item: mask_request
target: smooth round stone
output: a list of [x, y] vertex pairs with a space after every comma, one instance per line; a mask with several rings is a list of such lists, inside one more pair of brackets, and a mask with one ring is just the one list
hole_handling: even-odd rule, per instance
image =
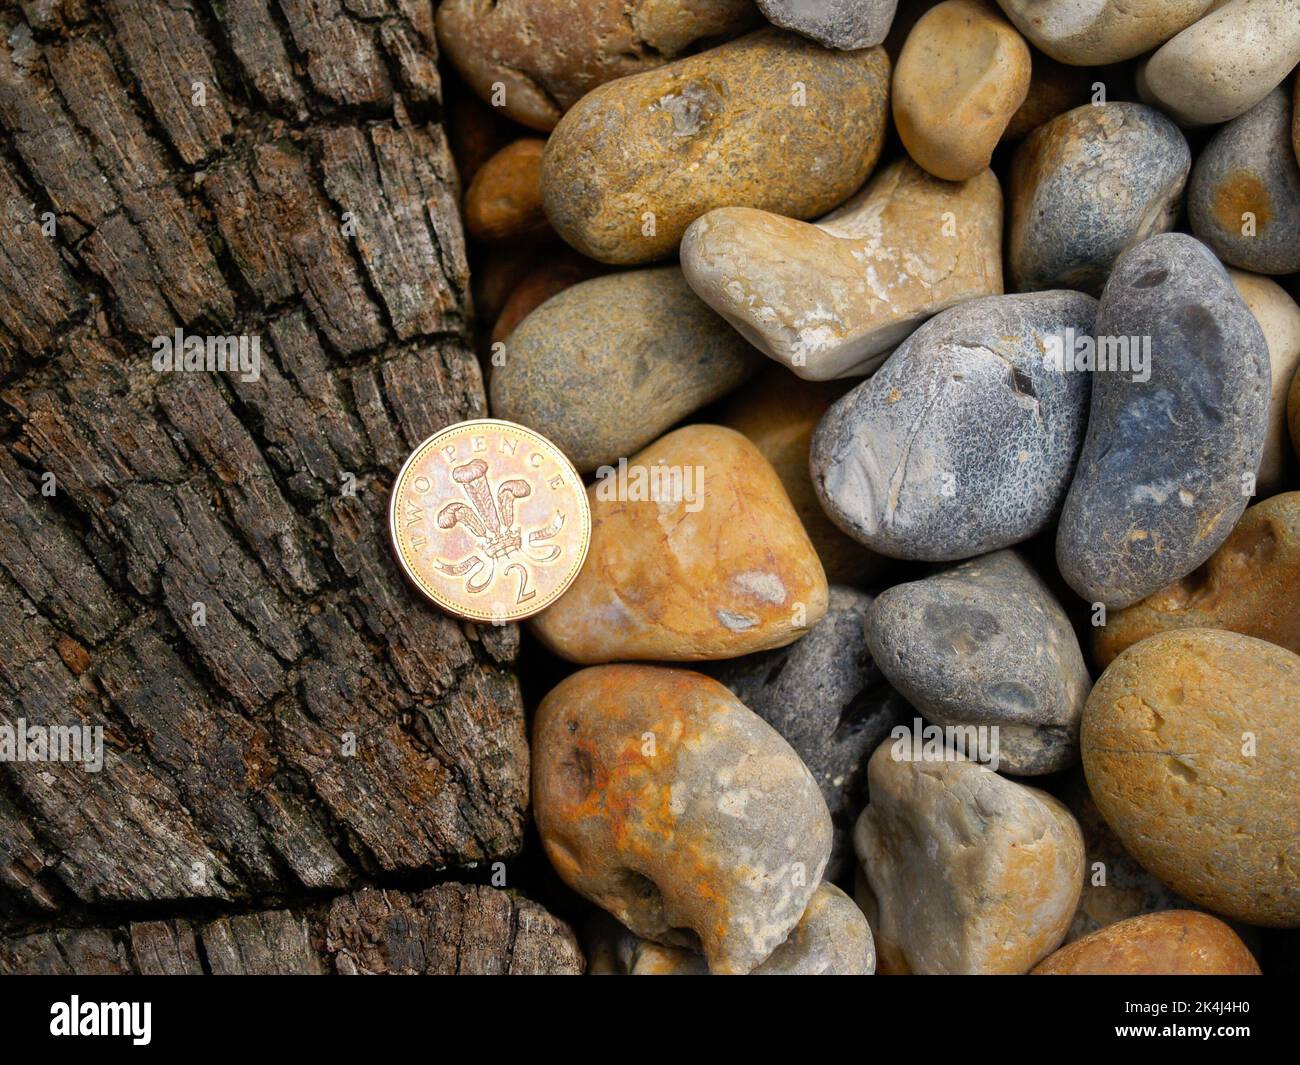
[[794, 930], [822, 877], [831, 846], [831, 819], [814, 779], [784, 739], [717, 682], [691, 671], [619, 664], [578, 671], [559, 684], [543, 699], [534, 721], [532, 795], [535, 818], [546, 853], [561, 879], [638, 935], [667, 945], [701, 950], [713, 973], [747, 973], [765, 960]]
[[946, 308], [973, 298], [1002, 292], [1001, 242], [1002, 198], [997, 178], [988, 170], [962, 184], [939, 181], [905, 158], [882, 171], [848, 203], [814, 225], [751, 208], [729, 207], [711, 211], [688, 227], [681, 246], [682, 271], [697, 294], [763, 352], [807, 380], [823, 380], [870, 373], [920, 322]]
[[501, 108], [509, 117], [532, 128], [546, 132], [584, 95], [603, 82], [656, 68], [701, 41], [738, 34], [759, 21], [751, 0], [634, 0], [492, 0], [445, 0], [437, 6], [436, 21], [439, 44], [457, 71], [479, 96]]
[[1241, 633], [1300, 652], [1300, 492], [1290, 492], [1271, 497], [1247, 509], [1228, 538], [1201, 568], [1128, 608], [1109, 614], [1104, 627], [1098, 627], [1093, 648], [1099, 665], [1106, 666], [1124, 650], [1157, 633], [1186, 628], [1217, 628]]
[[830, 582], [864, 585], [873, 582], [891, 563], [848, 537], [832, 523], [818, 501], [809, 470], [809, 452], [812, 435], [827, 409], [853, 386], [851, 382], [809, 382], [794, 377], [782, 367], [770, 363], [754, 380], [735, 393], [720, 412], [719, 422], [744, 434], [751, 440], [776, 471], [816, 551]]
[[1235, 289], [1245, 302], [1264, 333], [1268, 347], [1272, 380], [1269, 404], [1269, 425], [1263, 453], [1257, 475], [1257, 485], [1261, 492], [1277, 490], [1289, 482], [1295, 471], [1287, 424], [1287, 398], [1290, 385], [1300, 365], [1300, 306], [1275, 282], [1265, 277], [1230, 269], [1229, 274]]
[[1077, 65], [1108, 64], [1131, 58], [1148, 51], [1167, 40], [1192, 23], [1212, 6], [1213, 0], [997, 0], [1003, 10], [1024, 35], [1044, 53], [1062, 62]]
[[876, 598], [867, 617], [866, 638], [871, 655], [894, 687], [931, 722], [947, 725], [970, 725], [997, 730], [999, 763], [991, 768], [1015, 775], [1037, 775], [1062, 769], [1077, 760], [1078, 726], [1091, 681], [1070, 620], [1037, 574], [1014, 551], [1002, 551], [961, 564], [945, 573], [888, 588]]
[[[867, 920], [852, 899], [833, 884], [820, 884], [791, 935], [748, 975], [872, 975], [875, 969], [874, 946]], [[607, 918], [588, 936], [589, 972], [594, 975], [708, 975], [708, 967], [702, 955], [680, 948], [668, 947], [645, 940]]]
[[1027, 95], [1031, 77], [1030, 50], [1017, 31], [991, 8], [977, 0], [944, 0], [921, 17], [907, 39], [894, 73], [892, 103], [895, 125], [911, 158], [932, 175], [950, 181], [966, 181], [985, 170], [1005, 129]]
[[1044, 792], [1011, 781], [984, 767], [968, 761], [918, 762], [894, 759], [887, 740], [868, 763], [871, 800], [855, 827], [855, 848], [869, 887], [879, 971], [888, 974], [1023, 974], [1062, 942], [1077, 903], [1084, 872], [1083, 840], [1077, 824], [1064, 805]]
[[612, 263], [647, 262], [675, 252], [688, 225], [713, 208], [742, 205], [800, 219], [820, 216], [844, 200], [862, 184], [879, 157], [885, 135], [889, 74], [889, 60], [879, 47], [853, 52], [830, 52], [800, 37], [773, 29], [761, 31], [653, 71], [608, 83], [589, 93], [556, 126], [544, 156], [542, 184], [546, 212], [554, 228], [574, 247], [593, 258]]
[[545, 141], [541, 138], [522, 138], [507, 145], [495, 154], [478, 170], [470, 184], [465, 197], [465, 223], [470, 236], [488, 242], [534, 239], [547, 234], [550, 228], [542, 208], [540, 188], [540, 170]]
[[1290, 424], [1290, 435], [1296, 455], [1300, 457], [1300, 369], [1293, 378], [1288, 399], [1288, 417]]
[[1087, 104], [1060, 115], [1030, 135], [1016, 152], [1011, 172], [1008, 259], [1013, 286], [1018, 292], [1064, 287], [1099, 294], [1117, 257], [1128, 248], [1154, 234], [1173, 229], [1178, 219], [1192, 157], [1182, 132], [1157, 110], [1138, 103], [1119, 102], [1101, 105]]
[[1260, 969], [1251, 952], [1227, 924], [1209, 915], [1193, 911], [1180, 910], [1140, 915], [1110, 926], [1059, 949], [1034, 968], [1030, 975], [1136, 975], [1141, 976], [1260, 975]]
[[866, 645], [865, 620], [873, 599], [863, 592], [840, 586], [831, 586], [826, 614], [803, 638], [784, 648], [734, 659], [707, 667], [709, 673], [728, 687], [746, 705], [775, 728], [791, 744], [817, 780], [835, 823], [835, 844], [826, 876], [834, 880], [851, 860], [850, 832], [854, 818], [866, 802], [866, 763], [872, 753], [896, 725], [912, 721], [913, 709], [886, 681]]
[[1098, 810], [1089, 792], [1082, 768], [1078, 767], [1070, 775], [1060, 796], [1078, 822], [1084, 837], [1086, 869], [1079, 902], [1066, 937], [1066, 943], [1080, 939], [1100, 929], [1140, 914], [1173, 909], [1189, 909], [1189, 903], [1146, 870], [1127, 852]]
[[1138, 71], [1138, 86], [1142, 95], [1184, 125], [1207, 125], [1229, 121], [1248, 111], [1279, 85], [1300, 59], [1300, 24], [1294, 0], [1228, 0], [1169, 40]]
[[1300, 927], [1300, 802], [1300, 754], [1294, 741], [1300, 726], [1300, 655], [1251, 637], [1211, 628], [1157, 634], [1124, 651], [1102, 674], [1088, 700], [1080, 733], [1084, 768], [1096, 804], [1123, 844], [1146, 868], [1193, 903], [1230, 918], [1263, 926]]
[[843, 50], [856, 50], [880, 44], [888, 34], [899, 0], [758, 0], [758, 8], [771, 23], [809, 38], [829, 48]]
[[1049, 336], [1091, 335], [1096, 304], [1091, 297], [1071, 291], [976, 299], [944, 312], [915, 331], [873, 376], [831, 407], [814, 436], [810, 460], [814, 484], [825, 510], [842, 529], [876, 551], [893, 557], [930, 560], [964, 559], [1018, 543], [1040, 532], [1051, 522], [1068, 487], [1084, 433], [1090, 381], [1087, 373], [1063, 371], [1045, 359]]
[[581, 256], [564, 245], [545, 254], [543, 260], [522, 276], [511, 291], [495, 320], [490, 339], [491, 344], [505, 343], [520, 323], [534, 310], [553, 296], [570, 287], [603, 272], [603, 266]]
[[[823, 569], [773, 468], [742, 434], [716, 425], [691, 425], [668, 434], [631, 459], [624, 479], [615, 472], [588, 488], [592, 520], [590, 551], [581, 572], [565, 595], [533, 620], [534, 632], [550, 650], [569, 660], [586, 664], [619, 660], [693, 661], [728, 658], [784, 646], [803, 636], [826, 612], [828, 589]], [[661, 467], [659, 498], [646, 498], [637, 488], [636, 472]], [[665, 480], [663, 469], [677, 476]]]
[[555, 442], [582, 473], [625, 459], [687, 415], [744, 383], [763, 363], [754, 349], [693, 294], [676, 266], [611, 274], [574, 285], [546, 301], [517, 326], [507, 345], [503, 364], [494, 368], [490, 385], [492, 415], [529, 426]]
[[1193, 232], [1210, 246], [1223, 261], [1243, 269], [1266, 274], [1286, 274], [1300, 271], [1300, 167], [1296, 160], [1290, 135], [1291, 104], [1287, 93], [1280, 87], [1244, 115], [1221, 129], [1199, 155], [1188, 190], [1188, 212]]
[[1262, 331], [1213, 254], [1201, 242], [1182, 234], [1160, 234], [1120, 257], [1102, 295], [1095, 331], [1101, 338], [1127, 338], [1130, 355], [1149, 341], [1148, 380], [1141, 372], [1095, 371], [1086, 440], [1058, 527], [1056, 556], [1061, 575], [1085, 600], [1115, 608], [1127, 606], [1195, 570], [1224, 542], [1246, 506], [1267, 433], [1270, 378], [1267, 346]]

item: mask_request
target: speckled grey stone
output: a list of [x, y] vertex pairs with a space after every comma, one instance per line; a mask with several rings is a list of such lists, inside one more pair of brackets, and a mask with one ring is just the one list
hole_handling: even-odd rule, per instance
[[[1264, 274], [1287, 274], [1300, 271], [1300, 171], [1292, 138], [1292, 106], [1289, 93], [1280, 87], [1245, 114], [1223, 127], [1201, 152], [1192, 175], [1188, 199], [1189, 216], [1194, 233], [1208, 244], [1222, 260], [1240, 268]], [[1247, 213], [1254, 215], [1254, 235], [1245, 235]]]
[[1046, 585], [1016, 552], [1005, 550], [966, 562], [941, 574], [888, 588], [875, 600], [868, 614], [866, 635], [871, 654], [890, 681], [927, 719], [940, 724], [997, 727], [999, 771], [1022, 776], [1058, 771], [1077, 760], [1079, 721], [1092, 683], [1071, 622]]
[[1012, 165], [1008, 257], [1013, 288], [1020, 292], [1066, 287], [1098, 295], [1116, 258], [1127, 248], [1176, 225], [1191, 163], [1190, 149], [1180, 129], [1156, 109], [1135, 102], [1080, 106], [1045, 123], [1020, 145]]
[[[748, 975], [873, 975], [875, 968], [874, 944], [867, 920], [853, 899], [832, 884], [821, 883], [813, 895], [801, 919], [784, 943]], [[589, 973], [593, 975], [708, 975], [708, 968], [702, 955], [682, 948], [668, 947], [640, 938], [606, 915], [596, 915], [586, 928], [584, 939], [590, 960]]]
[[494, 367], [490, 383], [491, 415], [521, 423], [549, 437], [583, 473], [632, 455], [684, 417], [743, 383], [764, 361], [762, 356], [690, 290], [677, 266], [620, 272], [579, 283], [545, 301], [518, 325], [506, 344], [503, 364]]
[[848, 587], [831, 586], [827, 613], [803, 638], [786, 647], [703, 666], [704, 670], [729, 687], [743, 703], [769, 723], [790, 743], [816, 779], [833, 817], [835, 836], [826, 878], [837, 879], [852, 863], [851, 829], [853, 821], [867, 800], [865, 761], [895, 725], [912, 719], [914, 710], [885, 680], [866, 646], [865, 621], [873, 597]]
[[830, 518], [850, 535], [882, 554], [927, 561], [964, 559], [1018, 543], [1043, 530], [1054, 517], [1067, 489], [1084, 435], [1090, 381], [1087, 373], [1064, 371], [1045, 358], [1050, 338], [1091, 335], [1097, 301], [1082, 293], [1057, 291], [976, 299], [944, 312], [916, 330], [872, 377], [830, 407], [814, 435], [809, 463], [816, 491]]
[[1257, 470], [1267, 431], [1271, 373], [1265, 335], [1207, 246], [1185, 234], [1162, 234], [1122, 255], [1103, 293], [1097, 324], [1099, 337], [1150, 336], [1150, 378], [1144, 382], [1127, 373], [1096, 372], [1086, 440], [1058, 527], [1056, 559], [1063, 577], [1086, 600], [1124, 608], [1194, 570], [1224, 542], [1250, 499], [1250, 479]]
[[898, 0], [758, 0], [759, 9], [770, 22], [814, 40], [826, 47], [843, 50], [856, 50], [881, 43], [888, 34], [895, 16]]

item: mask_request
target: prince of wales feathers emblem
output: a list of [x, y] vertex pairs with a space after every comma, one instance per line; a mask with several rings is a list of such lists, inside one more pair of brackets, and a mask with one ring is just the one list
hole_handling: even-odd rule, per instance
[[[455, 563], [437, 559], [437, 569], [450, 576], [466, 576], [465, 589], [471, 593], [481, 593], [491, 585], [496, 575], [497, 562], [522, 552], [522, 557], [538, 565], [553, 563], [563, 553], [558, 545], [544, 543], [557, 535], [564, 525], [564, 515], [557, 510], [551, 522], [524, 535], [514, 520], [515, 501], [529, 497], [532, 492], [531, 484], [521, 479], [506, 480], [498, 486], [494, 499], [488, 476], [489, 467], [483, 459], [475, 459], [451, 470], [452, 480], [461, 486], [473, 507], [459, 501], [447, 503], [437, 514], [437, 526], [447, 531], [461, 524], [483, 543], [480, 550]], [[505, 572], [526, 569], [516, 560], [506, 565]], [[476, 580], [476, 575], [486, 567], [486, 573]], [[522, 598], [532, 598], [532, 592]]]

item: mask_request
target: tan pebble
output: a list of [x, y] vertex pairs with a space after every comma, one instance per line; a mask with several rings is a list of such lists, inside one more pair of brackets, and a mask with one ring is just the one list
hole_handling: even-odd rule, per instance
[[1077, 65], [1108, 64], [1131, 58], [1154, 48], [1191, 24], [1213, 5], [1215, 0], [1054, 0], [998, 0], [1004, 11], [1033, 44], [1056, 60]]
[[513, 142], [496, 153], [477, 172], [466, 193], [465, 202], [466, 227], [471, 237], [488, 242], [502, 242], [543, 236], [550, 230], [542, 208], [540, 188], [540, 170], [545, 141], [540, 138], [524, 138]]
[[1154, 635], [1123, 652], [1104, 672], [1089, 697], [1082, 724], [1081, 745], [1084, 768], [1097, 807], [1126, 848], [1142, 865], [1196, 906], [1254, 925], [1300, 927], [1300, 748], [1300, 655], [1246, 635], [1213, 629], [1188, 629]]
[[1260, 325], [1267, 341], [1272, 374], [1272, 385], [1269, 408], [1269, 425], [1256, 482], [1261, 493], [1273, 491], [1284, 485], [1294, 471], [1287, 425], [1287, 401], [1290, 384], [1300, 366], [1300, 306], [1274, 281], [1269, 278], [1230, 268], [1229, 273], [1235, 287]]
[[1228, 925], [1212, 916], [1194, 911], [1175, 910], [1137, 916], [1109, 926], [1056, 951], [1032, 970], [1031, 975], [1260, 975], [1260, 969], [1252, 954]]

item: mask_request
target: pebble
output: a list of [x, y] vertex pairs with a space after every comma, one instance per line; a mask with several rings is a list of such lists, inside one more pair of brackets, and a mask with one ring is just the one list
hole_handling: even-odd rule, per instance
[[638, 936], [703, 952], [712, 973], [748, 973], [766, 959], [793, 931], [820, 882], [831, 846], [831, 819], [812, 775], [781, 736], [715, 681], [694, 672], [647, 666], [619, 665], [580, 670], [560, 683], [541, 703], [534, 722], [532, 796], [535, 817], [544, 848], [555, 870], [569, 886], [610, 913]]
[[603, 267], [569, 249], [564, 245], [549, 254], [518, 281], [510, 293], [496, 318], [490, 337], [490, 343], [505, 343], [519, 324], [534, 310], [556, 294], [602, 272]]
[[456, 70], [481, 98], [504, 111], [511, 119], [537, 130], [548, 131], [580, 98], [603, 82], [653, 69], [704, 40], [739, 34], [759, 21], [751, 0], [710, 0], [709, 4], [686, 0], [660, 0], [630, 4], [622, 0], [497, 0], [486, 4], [478, 0], [445, 0], [436, 7], [438, 43]]
[[1265, 336], [1213, 254], [1201, 243], [1184, 234], [1162, 234], [1121, 255], [1103, 293], [1095, 331], [1103, 338], [1127, 338], [1130, 353], [1149, 340], [1148, 381], [1140, 372], [1096, 371], [1086, 440], [1058, 527], [1057, 562], [1064, 579], [1086, 600], [1113, 608], [1126, 607], [1198, 568], [1226, 539], [1249, 500], [1250, 481], [1259, 464], [1267, 428], [1270, 375]]
[[1016, 775], [1035, 775], [1057, 771], [1077, 761], [1078, 728], [1091, 680], [1070, 620], [1045, 584], [1017, 553], [1005, 550], [964, 563], [935, 576], [887, 588], [874, 600], [867, 618], [866, 639], [870, 653], [891, 684], [930, 722], [946, 725], [970, 725], [997, 730], [999, 763], [991, 767]]
[[831, 586], [826, 614], [802, 639], [780, 649], [721, 662], [707, 667], [709, 673], [728, 687], [747, 706], [769, 723], [791, 744], [817, 780], [835, 822], [835, 843], [826, 876], [835, 880], [851, 863], [851, 823], [867, 800], [866, 761], [894, 727], [914, 718], [912, 707], [888, 684], [866, 644], [865, 621], [873, 600], [868, 594], [843, 586]]
[[1094, 640], [1094, 654], [1100, 666], [1109, 665], [1121, 652], [1156, 633], [1189, 628], [1212, 628], [1229, 630], [1262, 639], [1300, 654], [1300, 547], [1300, 492], [1289, 492], [1273, 496], [1247, 509], [1223, 545], [1197, 570], [1130, 607], [1110, 614]]
[[1112, 925], [1059, 949], [1034, 968], [1030, 975], [1135, 975], [1139, 976], [1260, 975], [1258, 963], [1247, 947], [1227, 924], [1209, 915], [1193, 911], [1180, 910], [1140, 915]]
[[1267, 274], [1287, 274], [1300, 271], [1300, 174], [1290, 134], [1291, 104], [1288, 94], [1280, 87], [1249, 111], [1222, 128], [1200, 153], [1188, 189], [1188, 211], [1193, 232], [1214, 250], [1223, 261], [1246, 270]]
[[1300, 761], [1294, 739], [1300, 727], [1300, 655], [1252, 637], [1210, 628], [1156, 634], [1126, 650], [1103, 672], [1087, 702], [1081, 732], [1082, 761], [1097, 806], [1124, 845], [1146, 868], [1193, 903], [1224, 916], [1260, 926], [1300, 927], [1300, 803]]
[[771, 23], [807, 37], [829, 48], [843, 50], [855, 50], [881, 44], [889, 32], [899, 0], [785, 0], [758, 0], [758, 8]]
[[676, 266], [611, 274], [575, 284], [546, 301], [516, 327], [505, 349], [504, 362], [493, 370], [490, 389], [492, 415], [527, 425], [555, 442], [582, 473], [625, 459], [684, 417], [744, 383], [763, 363], [753, 348], [693, 294]]
[[[852, 899], [833, 884], [823, 882], [816, 890], [801, 918], [787, 939], [761, 964], [748, 975], [872, 975], [875, 968], [874, 946], [867, 920]], [[641, 938], [607, 918], [594, 927], [587, 940], [591, 962], [588, 971], [596, 975], [708, 975], [708, 967], [702, 955], [683, 949], [663, 946]]]
[[818, 501], [809, 470], [809, 453], [812, 434], [828, 408], [852, 387], [852, 382], [810, 382], [794, 377], [782, 367], [771, 363], [751, 382], [732, 395], [719, 413], [719, 422], [744, 434], [751, 440], [776, 471], [816, 551], [830, 582], [864, 585], [877, 579], [891, 563], [844, 534], [832, 523]]
[[747, 206], [797, 218], [820, 216], [846, 199], [862, 184], [880, 156], [886, 129], [890, 63], [880, 47], [853, 52], [828, 51], [795, 35], [769, 28], [657, 69], [600, 86], [582, 99], [553, 130], [544, 159], [542, 181], [545, 210], [554, 228], [576, 249], [593, 258], [610, 263], [644, 263], [675, 252], [688, 225], [714, 207]]
[[1296, 456], [1300, 456], [1300, 370], [1298, 370], [1292, 381], [1288, 402], [1288, 416], [1290, 424], [1290, 434]]
[[977, 0], [944, 0], [921, 17], [908, 37], [894, 72], [892, 102], [894, 122], [908, 154], [926, 171], [947, 181], [965, 181], [985, 171], [1009, 122], [1026, 99], [1031, 79], [1031, 54], [1021, 35], [989, 6]]
[[[715, 425], [690, 425], [662, 437], [628, 462], [626, 479], [615, 472], [588, 489], [592, 520], [591, 547], [582, 571], [565, 595], [534, 619], [534, 631], [546, 646], [566, 659], [585, 664], [618, 660], [692, 661], [728, 658], [783, 646], [803, 636], [826, 612], [828, 591], [823, 569], [774, 470], [754, 445], [738, 432]], [[658, 499], [642, 498], [637, 489], [654, 465], [677, 477], [658, 476]]]
[[851, 201], [814, 225], [751, 208], [723, 207], [705, 214], [688, 228], [681, 245], [682, 270], [695, 292], [763, 352], [807, 380], [823, 380], [869, 373], [922, 321], [943, 309], [971, 298], [1002, 293], [1001, 247], [1002, 197], [997, 179], [988, 169], [966, 183], [938, 181], [906, 158], [886, 168]]
[[1229, 274], [1235, 289], [1245, 302], [1264, 333], [1268, 347], [1272, 379], [1268, 419], [1269, 423], [1263, 454], [1257, 474], [1257, 486], [1261, 492], [1275, 491], [1293, 479], [1296, 469], [1288, 436], [1287, 415], [1287, 397], [1291, 382], [1300, 366], [1300, 306], [1274, 280], [1230, 268]]
[[505, 242], [543, 237], [551, 231], [542, 208], [540, 188], [540, 169], [545, 140], [541, 138], [522, 138], [507, 145], [490, 157], [474, 176], [465, 195], [465, 223], [470, 236], [486, 242]]
[[1081, 831], [1066, 808], [1046, 793], [1009, 780], [972, 761], [895, 761], [889, 740], [874, 753], [869, 764], [870, 801], [855, 827], [854, 842], [870, 891], [868, 915], [876, 941], [879, 971], [888, 974], [1023, 974], [1062, 942], [1078, 900], [1085, 867]]
[[1064, 287], [1099, 294], [1116, 259], [1126, 249], [1152, 235], [1172, 229], [1179, 217], [1191, 161], [1188, 143], [1176, 125], [1155, 109], [1138, 103], [1119, 102], [1102, 105], [1087, 104], [1062, 114], [1030, 134], [1015, 154], [1010, 181], [1008, 259], [1011, 280], [1017, 292]]
[[1109, 64], [1137, 56], [1161, 44], [1192, 23], [1213, 5], [1213, 0], [1089, 0], [1081, 5], [1080, 0], [997, 0], [1005, 13], [1034, 45], [1056, 60], [1075, 65]]
[[1087, 373], [1061, 372], [1044, 358], [1047, 336], [1091, 335], [1096, 302], [1081, 293], [1059, 291], [971, 300], [928, 321], [897, 349], [875, 375], [834, 404], [814, 435], [810, 461], [815, 487], [828, 514], [845, 531], [876, 551], [894, 557], [937, 561], [964, 559], [1018, 543], [1040, 532], [1051, 522], [1067, 489], [1084, 434], [1090, 381]]
[[1185, 126], [1206, 125], [1227, 122], [1247, 112], [1279, 85], [1300, 59], [1300, 11], [1293, 0], [1220, 0], [1211, 11], [1167, 42], [1138, 70], [1138, 87], [1142, 95]]

